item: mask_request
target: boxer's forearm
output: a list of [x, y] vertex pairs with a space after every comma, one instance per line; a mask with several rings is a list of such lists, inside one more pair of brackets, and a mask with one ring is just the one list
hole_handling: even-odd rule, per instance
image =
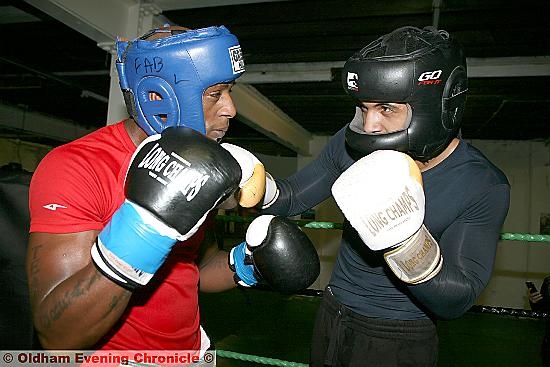
[[84, 268], [52, 289], [34, 308], [34, 324], [42, 347], [46, 349], [77, 349], [90, 348], [100, 340], [113, 326], [125, 310], [131, 295], [129, 291], [117, 285], [105, 277], [91, 263]]
[[36, 332], [43, 347], [47, 349], [82, 349], [92, 347], [116, 323], [127, 306], [131, 293], [103, 276], [91, 261], [90, 252], [91, 244], [95, 241], [98, 231], [85, 231], [76, 233], [58, 234], [34, 232], [30, 234], [26, 264], [31, 310]]
[[200, 284], [199, 282], [200, 291], [205, 292], [219, 292], [231, 289], [236, 287], [236, 284], [234, 280], [234, 274], [229, 267], [228, 262], [228, 252], [213, 248], [209, 248], [205, 253], [199, 267], [200, 271]]

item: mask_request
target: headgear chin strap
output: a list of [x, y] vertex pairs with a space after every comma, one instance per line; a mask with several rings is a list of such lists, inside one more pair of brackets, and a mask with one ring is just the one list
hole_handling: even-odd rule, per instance
[[[182, 31], [173, 31], [160, 29], [154, 30], [142, 37], [130, 42], [117, 39], [116, 45], [118, 58], [116, 63], [120, 84], [129, 114], [148, 135], [160, 133], [167, 127], [178, 126], [186, 126], [204, 134], [205, 128], [203, 112], [202, 95], [208, 87], [221, 83], [231, 83], [245, 71], [241, 49], [237, 39], [225, 26], [214, 27]], [[145, 40], [156, 32], [171, 32], [170, 36], [157, 39]], [[155, 93], [162, 98], [154, 101], [150, 98], [150, 93]]]
[[458, 134], [465, 105], [467, 86], [466, 63], [461, 47], [444, 31], [427, 28], [404, 27], [396, 30], [371, 43], [348, 59], [342, 73], [342, 82], [346, 92], [358, 101], [407, 103], [412, 111], [409, 126], [402, 130], [385, 134], [367, 134], [349, 126], [346, 130], [346, 142], [348, 151], [353, 158], [358, 159], [376, 150], [387, 149], [396, 150], [409, 154], [413, 159], [425, 162], [440, 154]]

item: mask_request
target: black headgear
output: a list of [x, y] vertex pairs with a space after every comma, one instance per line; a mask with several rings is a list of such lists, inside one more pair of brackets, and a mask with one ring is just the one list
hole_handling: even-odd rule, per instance
[[361, 121], [360, 128], [354, 127], [352, 122], [346, 130], [346, 141], [348, 151], [353, 158], [358, 159], [376, 150], [387, 149], [396, 150], [409, 154], [413, 159], [425, 162], [440, 154], [457, 135], [460, 128], [466, 99], [467, 83], [466, 61], [460, 46], [447, 32], [429, 27], [422, 29], [411, 27], [403, 27], [381, 37], [368, 45], [348, 59], [343, 69], [342, 76], [343, 85], [347, 93], [359, 101], [407, 103], [411, 109], [410, 123], [404, 130], [383, 134], [368, 134], [363, 131]]

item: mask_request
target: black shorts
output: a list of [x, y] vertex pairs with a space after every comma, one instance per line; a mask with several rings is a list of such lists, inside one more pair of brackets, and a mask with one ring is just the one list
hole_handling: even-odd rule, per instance
[[327, 287], [319, 310], [316, 319], [311, 345], [310, 366], [315, 367], [333, 366], [334, 367], [434, 367], [437, 363], [438, 341], [436, 326], [431, 320], [393, 320], [370, 318], [355, 313], [338, 302]]

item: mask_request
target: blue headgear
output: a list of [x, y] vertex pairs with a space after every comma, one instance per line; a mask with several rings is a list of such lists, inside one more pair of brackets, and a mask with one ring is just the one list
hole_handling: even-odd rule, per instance
[[[148, 135], [160, 133], [167, 127], [178, 126], [186, 126], [204, 134], [205, 130], [202, 100], [203, 92], [212, 85], [232, 82], [244, 72], [244, 63], [240, 46], [236, 37], [224, 26], [190, 30], [170, 30], [156, 29], [141, 37], [130, 42], [117, 39], [117, 59], [116, 63], [120, 84], [129, 114]], [[152, 34], [170, 31], [170, 36], [158, 39], [147, 40]], [[151, 100], [149, 96], [152, 91], [161, 96], [162, 100]]]

